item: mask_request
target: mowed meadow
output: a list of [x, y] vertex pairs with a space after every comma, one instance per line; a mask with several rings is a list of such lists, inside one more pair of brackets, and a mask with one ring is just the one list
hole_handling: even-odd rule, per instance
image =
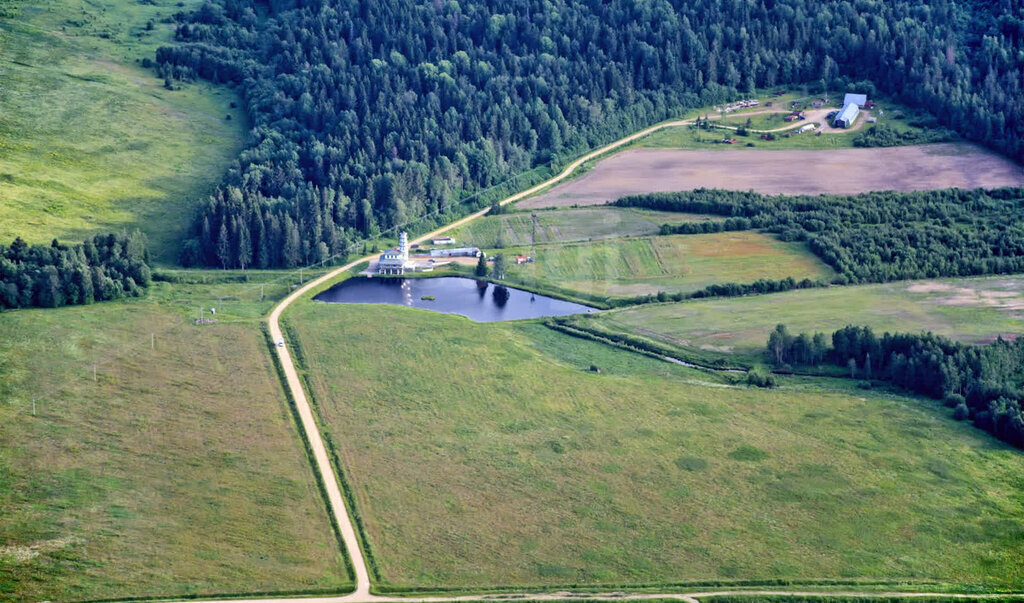
[[453, 230], [448, 234], [456, 240], [456, 245], [493, 249], [528, 246], [532, 244], [559, 243], [652, 235], [658, 234], [663, 224], [675, 225], [680, 223], [722, 219], [722, 217], [617, 207], [591, 207], [585, 208], [512, 213], [487, 216]]
[[1019, 588], [1024, 582], [1024, 456], [976, 430], [946, 417], [932, 401], [848, 388], [840, 381], [786, 379], [778, 390], [763, 390], [734, 385], [727, 376], [701, 372], [556, 333], [537, 323], [477, 324], [463, 318], [410, 309], [303, 302], [286, 315], [325, 430], [353, 487], [357, 510], [366, 528], [383, 589], [595, 584], [611, 585], [719, 580], [863, 580], [935, 587]]
[[[208, 595], [230, 593], [341, 591], [352, 583], [258, 322], [244, 317], [263, 314], [272, 301], [259, 302], [260, 288], [254, 283], [193, 284], [208, 278], [200, 274], [183, 273], [184, 284], [156, 283], [149, 299], [54, 309], [3, 313], [0, 343], [0, 531], [0, 598], [6, 601], [81, 600]], [[194, 309], [219, 305], [220, 323], [196, 327]], [[267, 298], [286, 291], [279, 275], [268, 275]]]
[[141, 67], [136, 61], [153, 58], [157, 47], [172, 40], [172, 25], [166, 21], [173, 13], [198, 6], [199, 2], [112, 0], [100, 3], [83, 0], [46, 0], [6, 3], [8, 18], [0, 17], [0, 207], [0, 241], [8, 242], [18, 235], [30, 242], [47, 242], [54, 237], [76, 241], [98, 232], [141, 229], [148, 237], [153, 258], [162, 263], [175, 263], [179, 246], [196, 206], [219, 180], [245, 141], [246, 119], [242, 111], [231, 106], [239, 99], [231, 90], [198, 83], [168, 91], [152, 70]]
[[655, 294], [661, 291], [668, 293], [690, 293], [716, 283], [750, 283], [760, 279], [830, 279], [833, 273], [830, 268], [813, 255], [803, 243], [783, 242], [771, 235], [752, 231], [705, 234], [623, 238], [603, 241], [545, 245], [535, 248], [513, 248], [510, 253], [534, 253], [536, 262], [510, 266], [509, 277], [530, 285], [548, 285], [594, 297], [623, 297]]
[[609, 330], [637, 334], [678, 347], [736, 355], [753, 362], [760, 358], [769, 334], [778, 323], [786, 324], [792, 332], [832, 332], [847, 325], [870, 326], [876, 332], [931, 332], [971, 344], [987, 344], [999, 336], [1014, 338], [1024, 330], [1024, 278], [1012, 274], [992, 277], [930, 280], [799, 290], [767, 295], [693, 300], [677, 303], [643, 305], [600, 314], [587, 319]]

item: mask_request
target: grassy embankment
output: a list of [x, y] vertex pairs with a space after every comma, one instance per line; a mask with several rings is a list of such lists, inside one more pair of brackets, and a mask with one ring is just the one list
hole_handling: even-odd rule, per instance
[[[0, 340], [0, 520], [0, 599], [18, 601], [63, 600], [234, 593], [334, 591], [349, 588], [351, 580], [257, 320], [289, 287], [294, 277], [274, 272], [251, 277], [268, 281], [262, 303], [258, 283], [229, 282], [247, 277], [194, 272], [176, 274], [191, 282], [155, 284], [148, 299], [48, 310], [17, 311], [0, 315], [4, 335]], [[195, 308], [217, 306], [218, 324], [195, 326]]]
[[1016, 589], [1024, 583], [1022, 474], [1024, 456], [965, 424], [954, 423], [933, 402], [879, 392], [848, 389], [844, 381], [787, 379], [779, 391], [730, 386], [727, 376], [710, 375], [591, 342], [565, 337], [534, 323], [478, 324], [458, 317], [392, 307], [338, 306], [301, 302], [286, 317], [300, 343], [316, 405], [351, 483], [386, 589], [601, 584], [673, 583], [708, 580], [902, 580]]
[[778, 323], [785, 323], [793, 333], [819, 331], [829, 333], [848, 324], [871, 326], [877, 333], [931, 331], [966, 343], [985, 344], [1000, 335], [1016, 335], [1024, 328], [1024, 280], [1017, 275], [963, 279], [946, 279], [802, 290], [762, 296], [710, 299], [627, 308], [591, 317], [587, 321], [609, 330], [640, 335], [683, 350], [728, 354], [732, 359], [750, 362], [759, 359], [769, 333]]
[[101, 3], [84, 0], [44, 0], [37, 2], [5, 2], [7, 18], [0, 17], [0, 194], [0, 241], [7, 243], [18, 235], [31, 242], [47, 242], [54, 237], [76, 241], [94, 233], [138, 228], [147, 234], [154, 259], [162, 263], [174, 263], [181, 237], [190, 222], [195, 204], [212, 189], [243, 145], [247, 122], [242, 110], [229, 107], [238, 98], [231, 90], [198, 83], [170, 92], [150, 69], [144, 69], [134, 61], [153, 57], [157, 47], [172, 40], [172, 25], [164, 21], [174, 13], [197, 5], [201, 2], [111, 0]]

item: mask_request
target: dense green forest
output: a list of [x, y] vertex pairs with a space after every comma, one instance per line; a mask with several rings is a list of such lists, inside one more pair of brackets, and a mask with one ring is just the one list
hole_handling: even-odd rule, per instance
[[969, 346], [932, 334], [885, 334], [878, 338], [869, 327], [848, 326], [833, 333], [830, 347], [823, 333], [791, 335], [784, 325], [778, 325], [769, 338], [765, 351], [767, 360], [777, 366], [791, 365], [814, 366], [829, 362], [848, 369], [853, 378], [886, 380], [905, 389], [939, 399], [954, 409], [954, 417], [961, 420], [972, 419], [976, 426], [1015, 446], [1024, 448], [1024, 392], [1020, 388], [1024, 366], [1024, 338], [1009, 343], [1001, 338], [989, 346]]
[[756, 193], [701, 189], [697, 191], [630, 196], [617, 200], [615, 205], [728, 216], [724, 222], [692, 223], [662, 227], [662, 233], [688, 233], [726, 230], [767, 229], [786, 241], [806, 240], [811, 250], [838, 273], [835, 284], [876, 282], [920, 278], [1024, 272], [1024, 189], [1012, 187], [985, 191], [953, 189], [922, 192], [877, 192], [851, 196], [767, 196]]
[[88, 303], [141, 295], [151, 282], [151, 274], [143, 235], [137, 232], [131, 235], [98, 235], [81, 244], [65, 245], [54, 239], [51, 245], [29, 245], [19, 237], [9, 246], [0, 245], [0, 310], [29, 307], [55, 307]]
[[[157, 51], [157, 71], [169, 81], [201, 78], [238, 85], [254, 127], [255, 141], [226, 176], [221, 190], [200, 207], [182, 261], [224, 267], [293, 265], [321, 260], [343, 249], [347, 242], [427, 216], [452, 217], [464, 195], [560, 156], [565, 156], [693, 107], [715, 103], [762, 87], [807, 82], [839, 91], [851, 81], [870, 80], [884, 91], [935, 114], [944, 125], [1020, 159], [1024, 156], [1024, 108], [1019, 101], [1024, 83], [1024, 7], [1013, 0], [967, 2], [758, 0], [747, 2], [714, 0], [498, 1], [320, 0], [267, 3], [256, 0], [224, 0], [178, 16], [177, 44]], [[857, 83], [856, 88], [873, 94], [873, 84]]]

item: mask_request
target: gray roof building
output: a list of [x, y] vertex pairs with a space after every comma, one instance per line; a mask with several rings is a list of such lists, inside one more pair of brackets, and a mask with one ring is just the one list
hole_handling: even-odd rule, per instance
[[836, 127], [848, 128], [854, 123], [859, 113], [859, 106], [855, 103], [847, 103], [835, 118], [832, 124]]
[[848, 105], [852, 104], [856, 104], [858, 108], [863, 108], [867, 103], [867, 95], [862, 94], [846, 93], [844, 99], [844, 108]]

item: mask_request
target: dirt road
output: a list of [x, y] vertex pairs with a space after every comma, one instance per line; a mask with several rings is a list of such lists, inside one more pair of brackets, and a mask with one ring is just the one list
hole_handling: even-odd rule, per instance
[[[275, 348], [286, 379], [286, 386], [293, 399], [300, 417], [301, 426], [312, 451], [317, 471], [327, 492], [330, 513], [342, 536], [344, 546], [355, 572], [356, 590], [345, 596], [314, 598], [269, 598], [260, 600], [270, 603], [391, 603], [404, 602], [439, 603], [486, 600], [568, 600], [582, 598], [613, 601], [625, 600], [672, 599], [696, 603], [700, 597], [727, 594], [733, 591], [724, 591], [696, 593], [645, 594], [629, 595], [613, 593], [585, 595], [563, 592], [526, 594], [516, 593], [501, 595], [471, 595], [452, 597], [382, 597], [371, 594], [368, 567], [357, 537], [353, 522], [349, 514], [310, 405], [286, 341], [286, 346]], [[690, 121], [671, 121], [647, 128], [585, 155], [569, 164], [558, 174], [543, 183], [504, 199], [501, 204], [510, 204], [530, 196], [565, 179], [585, 163], [662, 128], [688, 125]], [[340, 276], [362, 262], [376, 258], [367, 256], [353, 261], [301, 286], [275, 306], [268, 317], [271, 338], [275, 343], [283, 339], [280, 321], [281, 314], [297, 300]], [[444, 227], [416, 238], [411, 244], [421, 243], [483, 216], [489, 210], [483, 209]], [[781, 591], [744, 591], [748, 594], [782, 594], [870, 596], [881, 596], [873, 593], [800, 593]], [[932, 593], [890, 593], [889, 596], [923, 597]], [[986, 598], [982, 594], [972, 598]], [[953, 596], [967, 598], [965, 594]]]
[[[598, 601], [627, 601], [676, 600], [688, 603], [700, 603], [703, 598], [740, 595], [757, 596], [829, 597], [864, 598], [942, 598], [981, 601], [994, 598], [1020, 598], [1022, 594], [971, 594], [920, 592], [887, 592], [771, 590], [722, 590], [686, 592], [629, 594], [618, 592], [575, 592], [565, 591], [472, 595], [444, 597], [405, 597], [349, 594], [344, 596], [326, 597], [259, 599], [262, 603], [467, 603], [473, 601], [494, 601], [498, 602], [515, 601], [568, 601], [575, 600]], [[217, 599], [208, 601], [189, 601], [195, 603], [240, 603], [254, 599]]]
[[[287, 387], [292, 396], [301, 420], [301, 425], [308, 441], [316, 464], [315, 468], [321, 479], [327, 493], [329, 506], [332, 518], [342, 536], [344, 546], [355, 570], [356, 590], [350, 596], [356, 598], [369, 596], [370, 582], [366, 561], [360, 546], [353, 523], [345, 506], [340, 489], [307, 397], [290, 354], [288, 345], [282, 347], [274, 346], [286, 379]], [[566, 166], [563, 171], [544, 182], [500, 201], [502, 205], [516, 202], [566, 178], [586, 162], [662, 128], [689, 124], [685, 121], [674, 121], [656, 125], [626, 137], [585, 155]], [[284, 339], [279, 323], [281, 314], [293, 303], [306, 294], [336, 278], [362, 262], [377, 259], [374, 254], [353, 261], [301, 286], [276, 305], [268, 317], [270, 336], [275, 343]], [[465, 224], [486, 214], [489, 209], [483, 209], [446, 226], [412, 240], [409, 244], [418, 244]]]
[[966, 189], [1024, 185], [1024, 168], [1000, 156], [975, 145], [947, 143], [901, 147], [823, 150], [763, 150], [731, 149], [710, 151], [667, 149], [631, 149], [597, 163], [589, 173], [520, 204], [519, 208], [533, 208], [604, 204], [629, 194], [680, 191], [702, 188], [718, 188], [732, 190], [752, 190], [766, 194], [853, 194], [882, 190], [912, 191], [956, 187]]

